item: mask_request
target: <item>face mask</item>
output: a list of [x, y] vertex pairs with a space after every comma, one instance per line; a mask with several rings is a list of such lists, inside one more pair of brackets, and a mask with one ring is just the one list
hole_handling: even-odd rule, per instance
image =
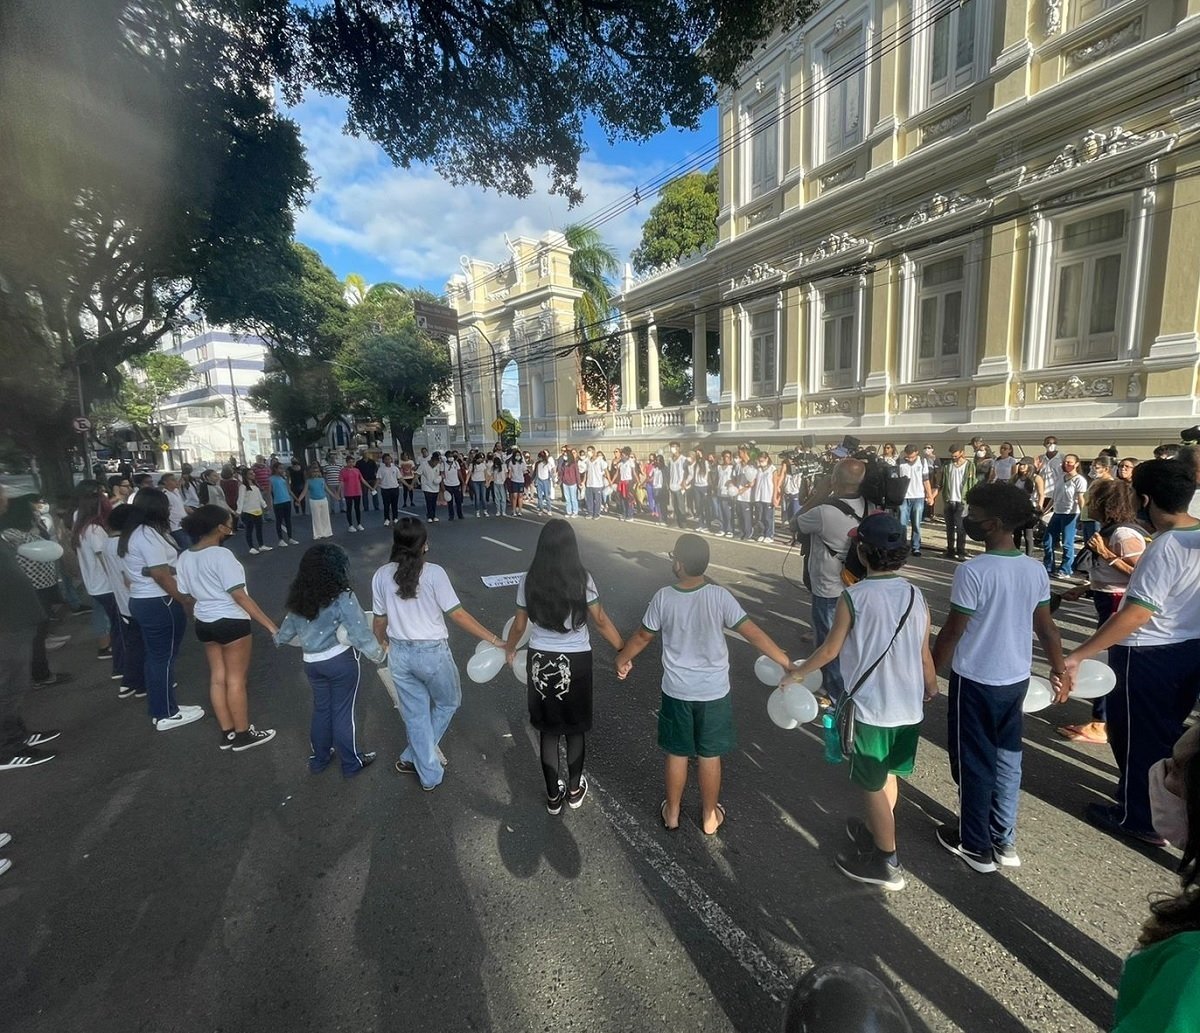
[[1054, 442], [1045, 446], [1047, 453], [1053, 455], [1057, 450], [1057, 446]]
[[1182, 849], [1188, 838], [1188, 826], [1186, 806], [1184, 800], [1169, 790], [1165, 785], [1166, 767], [1167, 760], [1163, 759], [1154, 764], [1149, 770], [1149, 799], [1154, 830], [1173, 845]]
[[976, 458], [982, 459], [986, 456], [986, 452], [983, 450], [976, 450], [975, 454]]
[[962, 522], [964, 531], [969, 538], [974, 541], [981, 542], [986, 539], [987, 533], [981, 521], [976, 520], [969, 516], [964, 516]]
[[43, 515], [49, 513], [51, 507], [47, 504], [41, 504], [36, 507], [36, 513]]

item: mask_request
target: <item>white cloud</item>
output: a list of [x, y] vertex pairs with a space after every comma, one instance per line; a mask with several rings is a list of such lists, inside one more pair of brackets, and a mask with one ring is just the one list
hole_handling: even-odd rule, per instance
[[[497, 194], [473, 185], [455, 186], [427, 167], [395, 168], [375, 144], [343, 134], [344, 110], [339, 102], [312, 97], [293, 111], [319, 183], [307, 207], [297, 214], [297, 230], [307, 241], [355, 250], [387, 268], [396, 279], [439, 287], [459, 270], [459, 257], [464, 254], [495, 262], [505, 258], [504, 235], [539, 237], [570, 222], [583, 221], [625, 198], [664, 167], [651, 164], [636, 168], [585, 156], [579, 167], [579, 183], [587, 199], [572, 211], [561, 197], [548, 193], [549, 176], [541, 169], [533, 176], [539, 189], [524, 199]], [[644, 202], [597, 227], [624, 263], [638, 242], [651, 202]]]

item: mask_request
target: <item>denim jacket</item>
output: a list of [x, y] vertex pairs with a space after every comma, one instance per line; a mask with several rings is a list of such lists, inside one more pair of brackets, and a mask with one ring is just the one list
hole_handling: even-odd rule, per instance
[[351, 646], [374, 662], [381, 662], [385, 656], [385, 650], [379, 644], [353, 592], [347, 591], [322, 609], [312, 621], [289, 611], [274, 638], [276, 645], [283, 645], [298, 639], [304, 653], [319, 653], [338, 646], [337, 631], [339, 626], [344, 627]]

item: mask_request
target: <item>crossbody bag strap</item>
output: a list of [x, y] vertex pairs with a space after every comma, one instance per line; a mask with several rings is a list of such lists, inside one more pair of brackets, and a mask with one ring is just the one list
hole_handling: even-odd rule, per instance
[[849, 701], [857, 692], [876, 669], [886, 656], [907, 622], [915, 602], [915, 587], [910, 585], [910, 598], [908, 604], [892, 637], [885, 649], [857, 681], [855, 685], [843, 696], [841, 702]]

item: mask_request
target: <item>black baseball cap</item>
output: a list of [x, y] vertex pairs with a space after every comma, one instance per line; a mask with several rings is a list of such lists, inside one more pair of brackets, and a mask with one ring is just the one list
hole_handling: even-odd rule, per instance
[[858, 541], [883, 550], [897, 549], [905, 544], [905, 529], [897, 518], [886, 512], [869, 514], [859, 525], [857, 537]]

